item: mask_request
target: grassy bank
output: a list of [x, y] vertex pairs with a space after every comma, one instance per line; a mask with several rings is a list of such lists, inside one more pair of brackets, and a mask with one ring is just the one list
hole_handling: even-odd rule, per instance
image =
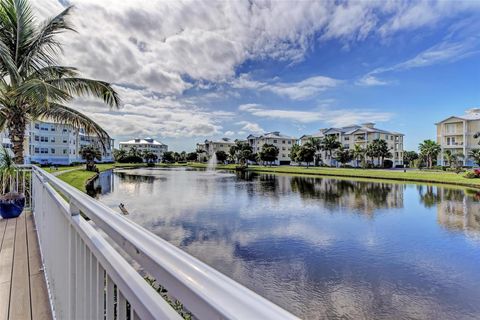
[[[457, 174], [452, 172], [434, 171], [426, 171], [410, 170], [406, 172], [402, 170], [361, 169], [337, 168], [319, 167], [315, 167], [279, 166], [270, 167], [258, 166], [249, 166], [247, 170], [252, 172], [271, 173], [293, 174], [306, 175], [313, 175], [339, 177], [355, 178], [374, 179], [391, 180], [413, 182], [431, 183], [440, 184], [449, 184], [475, 188], [480, 188], [480, 179], [468, 179], [463, 177], [463, 174]], [[234, 169], [236, 165], [220, 165], [217, 169]], [[206, 164], [188, 164], [193, 167], [206, 167]]]

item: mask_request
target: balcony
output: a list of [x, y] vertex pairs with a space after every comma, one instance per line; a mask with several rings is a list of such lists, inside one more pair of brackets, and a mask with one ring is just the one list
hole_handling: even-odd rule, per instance
[[[183, 319], [144, 278], [145, 273], [159, 281], [168, 291], [168, 295], [179, 300], [196, 319], [297, 319], [296, 317], [138, 225], [108, 207], [37, 167], [33, 167], [31, 177], [32, 213], [35, 222], [41, 257], [41, 269], [45, 276], [51, 310], [47, 310], [45, 318], [64, 319]], [[15, 303], [9, 312], [35, 312], [34, 307], [28, 308], [22, 303]], [[26, 292], [30, 287], [28, 280], [16, 284]], [[23, 213], [27, 220], [27, 225], [30, 215]], [[32, 315], [34, 319], [39, 315]]]

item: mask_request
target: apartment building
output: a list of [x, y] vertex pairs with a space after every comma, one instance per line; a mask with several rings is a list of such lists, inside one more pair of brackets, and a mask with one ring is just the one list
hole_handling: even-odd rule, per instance
[[92, 145], [98, 146], [102, 153], [102, 159], [100, 162], [113, 162], [113, 139], [106, 140], [102, 145], [98, 137], [86, 134], [84, 130], [75, 128], [71, 125], [67, 125], [50, 122], [38, 121], [34, 121], [28, 126], [26, 135], [27, 139], [25, 154], [25, 162], [30, 163], [68, 165], [75, 162], [85, 162], [79, 153], [83, 146]]
[[[381, 139], [386, 141], [393, 157], [384, 159], [392, 161], [393, 166], [403, 165], [404, 141], [404, 134], [396, 132], [380, 129], [375, 127], [375, 123], [363, 123], [365, 124], [347, 126], [338, 128], [327, 128], [321, 129], [317, 132], [311, 135], [305, 135], [300, 138], [300, 144], [303, 144], [313, 137], [321, 139], [328, 135], [334, 135], [345, 149], [353, 149], [355, 145], [360, 145], [365, 148], [375, 139]], [[336, 160], [332, 158], [331, 160], [325, 151], [321, 151], [320, 154], [323, 161], [333, 165], [337, 165]], [[357, 160], [353, 160], [350, 165], [354, 166], [358, 165]], [[379, 164], [374, 159], [375, 165]]]
[[144, 152], [150, 152], [157, 155], [159, 162], [163, 157], [164, 153], [168, 151], [168, 147], [167, 145], [155, 140], [152, 138], [146, 138], [142, 139], [140, 138], [136, 138], [131, 140], [119, 143], [119, 149], [129, 151], [130, 149], [135, 148], [139, 151]]
[[198, 155], [198, 161], [204, 161], [210, 159], [215, 153], [219, 151], [223, 151], [228, 154], [231, 148], [236, 142], [228, 138], [223, 138], [219, 140], [206, 140], [202, 143], [197, 143], [197, 151], [202, 151]]
[[259, 136], [250, 135], [245, 139], [251, 146], [254, 153], [260, 152], [264, 144], [270, 144], [276, 146], [279, 150], [278, 158], [275, 164], [280, 165], [288, 165], [291, 163], [291, 159], [289, 155], [291, 151], [292, 146], [297, 143], [297, 138], [289, 136], [284, 135], [277, 131], [266, 133]]
[[445, 165], [444, 154], [445, 150], [451, 150], [453, 153], [461, 155], [459, 160], [462, 165], [467, 166], [474, 166], [475, 164], [469, 157], [469, 152], [473, 149], [479, 149], [480, 147], [479, 143], [480, 139], [473, 136], [480, 131], [480, 108], [475, 108], [473, 109], [467, 110], [465, 114], [461, 116], [452, 116], [442, 121], [436, 123], [437, 133], [437, 142], [441, 147], [441, 151], [437, 163], [440, 165]]

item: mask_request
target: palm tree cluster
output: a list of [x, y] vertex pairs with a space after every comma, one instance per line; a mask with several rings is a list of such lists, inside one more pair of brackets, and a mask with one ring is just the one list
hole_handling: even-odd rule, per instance
[[441, 146], [439, 144], [432, 140], [424, 140], [423, 142], [419, 144], [420, 158], [424, 159], [426, 163], [428, 168], [432, 168], [434, 160], [437, 159], [438, 155], [439, 154], [441, 150]]
[[235, 145], [231, 146], [229, 150], [229, 157], [236, 163], [241, 165], [242, 166], [246, 166], [248, 165], [248, 161], [255, 161], [255, 155], [251, 146], [247, 142], [243, 141], [236, 141]]
[[81, 156], [86, 162], [86, 170], [89, 171], [96, 171], [95, 159], [96, 160], [101, 161], [102, 159], [102, 154], [99, 148], [94, 146], [89, 145], [91, 146], [83, 146], [79, 152]]
[[68, 104], [76, 97], [94, 97], [98, 98], [111, 107], [117, 107], [121, 104], [118, 95], [109, 83], [81, 77], [77, 69], [73, 67], [60, 65], [56, 62], [62, 46], [56, 37], [61, 33], [74, 30], [67, 19], [72, 7], [69, 7], [56, 16], [39, 24], [36, 19], [27, 0], [0, 0], [0, 130], [7, 129], [12, 144], [16, 163], [24, 163], [23, 151], [26, 127], [34, 119], [47, 119], [85, 129], [86, 133], [98, 136], [100, 141], [108, 141], [109, 136], [97, 123]]
[[264, 144], [261, 149], [261, 150], [258, 154], [258, 159], [265, 164], [266, 163], [270, 164], [270, 165], [278, 159], [279, 149], [275, 145], [271, 144]]

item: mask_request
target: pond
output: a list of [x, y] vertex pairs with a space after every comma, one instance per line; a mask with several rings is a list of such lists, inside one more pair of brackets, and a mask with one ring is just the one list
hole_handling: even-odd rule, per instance
[[166, 240], [298, 316], [307, 319], [480, 319], [480, 193], [437, 186], [382, 182], [370, 182], [317, 177], [257, 174], [216, 173], [184, 168], [180, 169], [137, 169], [103, 173], [96, 184], [97, 198], [119, 212], [118, 205], [123, 202], [130, 213], [129, 218]]

